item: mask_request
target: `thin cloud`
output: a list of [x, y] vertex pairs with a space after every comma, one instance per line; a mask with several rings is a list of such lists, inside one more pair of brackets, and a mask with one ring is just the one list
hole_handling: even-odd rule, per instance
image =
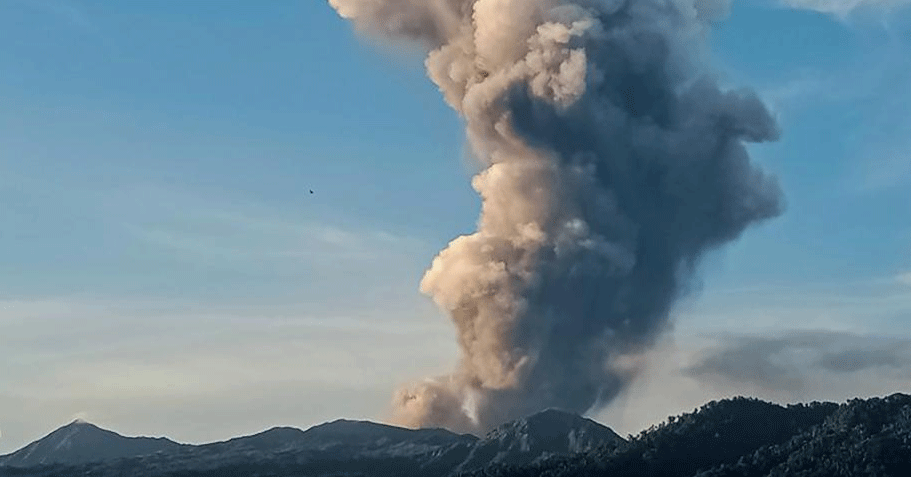
[[[691, 411], [709, 401], [744, 395], [779, 403], [822, 401], [842, 401], [853, 398], [879, 396], [906, 391], [911, 374], [911, 337], [890, 339], [875, 335], [821, 331], [782, 331], [775, 335], [714, 335], [708, 343], [704, 338], [677, 336], [662, 343], [649, 357], [644, 372], [637, 378], [628, 391], [609, 408], [595, 416], [622, 434], [634, 433], [665, 420], [667, 416]], [[753, 360], [747, 363], [726, 361], [722, 358]], [[751, 363], [761, 366], [754, 374], [749, 367]], [[733, 309], [728, 319], [737, 315]]]
[[246, 226], [240, 223], [218, 223], [216, 229], [231, 231], [224, 235], [215, 230], [182, 230], [177, 227], [127, 227], [136, 238], [146, 243], [189, 254], [223, 260], [237, 260], [282, 262], [289, 260], [298, 262], [336, 260], [374, 261], [388, 255], [388, 242], [376, 243], [391, 235], [382, 232], [366, 231], [362, 232], [350, 231], [326, 224], [286, 224], [284, 229], [269, 229]]
[[860, 139], [844, 142], [845, 170], [839, 189], [850, 194], [866, 194], [890, 190], [911, 181], [911, 143], [907, 140], [911, 132], [911, 125], [905, 113], [911, 105], [911, 96], [905, 86], [911, 79], [911, 61], [907, 53], [911, 47], [908, 36], [899, 34], [881, 38], [877, 46], [834, 68], [823, 68], [811, 65], [786, 73], [782, 79], [768, 83], [761, 89], [763, 98], [772, 105], [787, 131], [800, 126], [806, 115], [815, 115], [822, 107], [862, 113], [866, 118], [852, 133]]
[[717, 336], [718, 344], [702, 352], [695, 363], [682, 369], [684, 374], [705, 383], [749, 384], [764, 389], [778, 391], [799, 391], [823, 373], [849, 375], [863, 371], [876, 371], [880, 373], [896, 372], [903, 375], [911, 375], [911, 340], [907, 339], [827, 331], [786, 331], [773, 336]]
[[76, 3], [62, 0], [18, 0], [13, 3], [53, 17], [76, 29], [93, 32], [97, 30], [96, 26], [89, 15], [81, 8]]
[[883, 329], [895, 329], [896, 323], [911, 317], [911, 296], [894, 275], [832, 282], [790, 284], [724, 289], [712, 289], [693, 302], [685, 304], [678, 312], [678, 331], [686, 335], [701, 336], [705, 333], [712, 333], [716, 336], [731, 330], [732, 316], [736, 316], [737, 333], [756, 335], [792, 328], [797, 324], [803, 329], [817, 329], [861, 333], [876, 333]]
[[868, 10], [885, 11], [889, 12], [898, 10], [911, 5], [911, 0], [783, 0], [784, 4], [792, 8], [810, 10], [833, 14], [840, 17], [846, 17], [857, 11]]
[[853, 398], [885, 395], [905, 390], [911, 377], [911, 337], [906, 328], [911, 314], [911, 293], [894, 275], [849, 279], [834, 277], [831, 281], [750, 285], [736, 288], [711, 287], [701, 296], [678, 310], [674, 333], [649, 354], [644, 371], [615, 403], [595, 417], [623, 434], [635, 433], [672, 415], [690, 411], [709, 401], [743, 394], [779, 403], [806, 402], [819, 400], [842, 401]]
[[[148, 419], [136, 432], [157, 432], [209, 441], [241, 433], [224, 427], [238, 425], [238, 419], [224, 422], [224, 408], [240, 413], [253, 408], [260, 410], [241, 416], [255, 430], [278, 424], [307, 426], [337, 416], [377, 418], [392, 386], [401, 378], [446, 368], [455, 350], [444, 322], [426, 318], [434, 312], [431, 304], [389, 301], [367, 308], [352, 295], [348, 307], [324, 312], [313, 303], [228, 306], [223, 303], [190, 303], [162, 300], [64, 297], [39, 300], [13, 299], [0, 302], [0, 336], [16, 336], [4, 344], [4, 359], [0, 361], [0, 424], [4, 424], [0, 454], [18, 448], [55, 426], [67, 422], [74, 411], [87, 411], [92, 419], [127, 432], [133, 419]], [[155, 420], [168, 423], [161, 431], [144, 426]], [[61, 339], [60, 329], [67, 329], [67, 339]], [[318, 409], [327, 416], [313, 414], [310, 409]], [[218, 400], [219, 411], [208, 405]], [[349, 406], [357, 396], [362, 402]]]
[[882, 348], [865, 349], [861, 348], [851, 348], [833, 352], [825, 353], [817, 362], [820, 367], [829, 371], [839, 373], [852, 373], [874, 368], [886, 368], [901, 369], [909, 366], [911, 362], [904, 349], [908, 346], [908, 342], [897, 342]]
[[788, 390], [795, 390], [803, 387], [803, 380], [798, 366], [780, 357], [793, 344], [784, 339], [760, 338], [748, 339], [735, 337], [731, 342], [707, 353], [699, 362], [684, 369], [684, 374], [704, 381], [722, 380], [731, 382], [756, 384], [764, 388]]
[[[420, 250], [426, 246], [419, 238], [369, 225], [333, 223], [330, 217], [320, 213], [320, 218], [299, 218], [307, 211], [281, 210], [260, 204], [238, 204], [227, 201], [222, 203], [168, 190], [153, 188], [130, 192], [131, 204], [141, 210], [143, 214], [135, 214], [123, 225], [131, 236], [147, 244], [188, 255], [226, 261], [247, 261], [283, 264], [287, 262], [334, 263], [338, 261], [379, 262]], [[137, 201], [137, 196], [146, 197], [151, 200]]]

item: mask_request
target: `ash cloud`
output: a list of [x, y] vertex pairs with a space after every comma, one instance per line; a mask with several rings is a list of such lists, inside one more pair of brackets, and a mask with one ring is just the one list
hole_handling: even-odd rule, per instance
[[896, 369], [901, 369], [905, 367], [911, 367], [911, 360], [902, 352], [902, 348], [908, 347], [908, 343], [903, 343], [898, 347], [892, 347], [884, 349], [849, 349], [826, 353], [819, 359], [819, 365], [826, 370], [838, 373], [851, 373], [875, 368], [886, 367]]
[[911, 377], [911, 342], [905, 339], [885, 338], [842, 332], [795, 331], [780, 334], [773, 337], [749, 336], [720, 337], [721, 344], [704, 352], [697, 362], [683, 369], [685, 375], [710, 384], [730, 383], [755, 385], [762, 389], [774, 391], [799, 391], [805, 389], [810, 381], [824, 374], [846, 378], [855, 373], [875, 370], [879, 372], [890, 371], [895, 375]]
[[803, 388], [805, 381], [799, 365], [782, 357], [785, 353], [792, 350], [806, 348], [806, 339], [753, 337], [739, 337], [730, 339], [727, 345], [711, 350], [696, 363], [683, 370], [685, 375], [708, 381], [718, 380], [739, 383], [755, 384], [766, 389], [794, 391]]
[[461, 431], [481, 432], [502, 422], [550, 407], [582, 413], [611, 402], [637, 372], [641, 357], [669, 326], [669, 312], [704, 253], [738, 238], [748, 226], [779, 215], [783, 207], [777, 182], [752, 164], [744, 143], [776, 140], [777, 125], [759, 98], [749, 90], [723, 91], [702, 64], [707, 23], [726, 14], [727, 1], [712, 0], [328, 0], [331, 5], [363, 33], [415, 41], [427, 48], [426, 69], [450, 106], [462, 117], [473, 152], [483, 169], [472, 181], [483, 203], [477, 232], [454, 239], [434, 260], [419, 286], [454, 322], [461, 351], [461, 362], [450, 375], [429, 379], [396, 394], [395, 421], [408, 426], [442, 426]]

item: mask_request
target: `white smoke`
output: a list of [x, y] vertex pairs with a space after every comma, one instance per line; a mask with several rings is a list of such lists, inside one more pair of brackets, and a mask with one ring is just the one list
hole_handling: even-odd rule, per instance
[[460, 364], [451, 375], [427, 380], [396, 395], [396, 418], [401, 425], [440, 426], [474, 433], [549, 406], [582, 413], [612, 400], [636, 372], [638, 358], [667, 327], [670, 308], [703, 252], [737, 238], [747, 226], [780, 213], [780, 193], [777, 183], [752, 166], [743, 141], [775, 140], [778, 128], [762, 103], [750, 91], [724, 91], [700, 70], [707, 23], [727, 14], [727, 2], [716, 0], [329, 0], [332, 6], [364, 33], [414, 40], [427, 47], [427, 73], [465, 122], [472, 150], [485, 167], [472, 182], [484, 202], [477, 232], [456, 239], [434, 259], [420, 286], [455, 322], [462, 354]]

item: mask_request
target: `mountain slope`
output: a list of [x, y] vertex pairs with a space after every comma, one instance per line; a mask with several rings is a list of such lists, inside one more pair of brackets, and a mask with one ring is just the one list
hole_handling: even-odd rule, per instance
[[566, 458], [554, 459], [522, 466], [498, 466], [465, 475], [491, 477], [588, 477], [621, 475], [625, 477], [849, 477], [858, 476], [881, 477], [906, 477], [911, 475], [911, 396], [897, 394], [884, 399], [854, 400], [846, 404], [816, 403], [783, 407], [753, 399], [739, 398], [710, 403], [692, 413], [670, 418], [666, 423], [652, 428], [613, 450], [603, 449]]
[[464, 471], [483, 468], [494, 464], [521, 465], [552, 456], [569, 455], [591, 451], [600, 447], [614, 448], [625, 441], [610, 428], [583, 417], [553, 409], [549, 409], [503, 425], [493, 430], [474, 446], [464, 462], [458, 466], [457, 471]]
[[[334, 475], [442, 477], [499, 463], [524, 464], [554, 455], [568, 455], [606, 445], [614, 446], [623, 440], [609, 429], [590, 420], [571, 414], [550, 410], [501, 426], [482, 439], [469, 435], [460, 435], [441, 429], [407, 429], [364, 421], [339, 420], [315, 426], [306, 431], [290, 428], [275, 428], [258, 434], [198, 446], [174, 445], [156, 452], [125, 451], [122, 440], [104, 442], [93, 435], [122, 437], [87, 424], [70, 425], [60, 429], [41, 441], [16, 453], [7, 465], [33, 468], [33, 472], [16, 474], [37, 476], [76, 473], [98, 476], [127, 474], [135, 477], [233, 475], [240, 471], [243, 475]], [[81, 449], [94, 444], [96, 450], [109, 446], [106, 452], [55, 455], [53, 450], [64, 440]], [[58, 467], [33, 467], [55, 463], [70, 465], [69, 469]], [[96, 464], [80, 465], [93, 461], [103, 461]]]
[[800, 475], [804, 477], [911, 476], [911, 395], [896, 394], [882, 399], [854, 400], [840, 407], [810, 432], [798, 434], [782, 445], [766, 445], [732, 465], [723, 465], [702, 473], [699, 477], [744, 477]]
[[[677, 416], [626, 441], [605, 426], [575, 415], [550, 409], [499, 427], [480, 439], [437, 429], [411, 430], [363, 421], [333, 421], [304, 431], [279, 427], [259, 434], [201, 446], [182, 446], [165, 440], [168, 450], [126, 458], [113, 458], [100, 463], [22, 468], [0, 467], [2, 477], [44, 477], [78, 475], [94, 477], [218, 477], [240, 475], [247, 477], [475, 477], [599, 477], [611, 475], [630, 477], [838, 477], [842, 476], [901, 477], [911, 476], [911, 396], [898, 394], [882, 399], [856, 400], [843, 404], [817, 403], [785, 407], [753, 399], [739, 398], [709, 403], [692, 413]], [[59, 450], [71, 461], [78, 458], [96, 460], [100, 454], [66, 455], [87, 442], [95, 442], [94, 450], [109, 451], [101, 441], [110, 437], [123, 454], [124, 442], [137, 442], [83, 423], [75, 435], [71, 424], [13, 455], [21, 462], [38, 462], [40, 454], [46, 456], [42, 463], [66, 460], [46, 458]]]
[[42, 465], [57, 464], [73, 465], [127, 458], [176, 450], [182, 445], [164, 438], [128, 437], [103, 429], [91, 424], [77, 420], [63, 427], [11, 454], [0, 457], [0, 465], [14, 467], [30, 467]]
[[303, 434], [303, 444], [309, 449], [342, 452], [356, 450], [360, 453], [407, 455], [415, 455], [457, 444], [472, 444], [478, 439], [471, 435], [459, 435], [443, 429], [423, 429], [413, 430], [365, 421], [339, 420], [312, 427]]
[[333, 462], [403, 458], [413, 460], [415, 466], [433, 460], [455, 446], [470, 446], [478, 439], [474, 436], [457, 434], [441, 429], [410, 430], [366, 421], [338, 420], [312, 427], [306, 431], [292, 428], [276, 428], [257, 434], [199, 446], [188, 446], [175, 452], [161, 454], [151, 458], [139, 459], [134, 463], [136, 467], [214, 469], [243, 462], [272, 461], [294, 466], [312, 462]]

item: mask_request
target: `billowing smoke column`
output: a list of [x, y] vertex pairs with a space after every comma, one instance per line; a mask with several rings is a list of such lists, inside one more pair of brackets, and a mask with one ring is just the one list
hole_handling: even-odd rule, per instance
[[632, 377], [639, 357], [668, 326], [670, 309], [703, 253], [737, 238], [748, 225], [777, 215], [781, 210], [778, 184], [751, 165], [744, 143], [776, 139], [777, 125], [759, 99], [749, 91], [725, 91], [701, 71], [706, 25], [728, 6], [721, 0], [328, 0], [339, 13], [367, 33], [418, 42], [429, 50], [426, 67], [448, 102], [463, 117], [472, 149], [485, 168], [472, 181], [484, 202], [476, 234], [456, 238], [433, 262], [420, 286], [454, 321], [462, 354], [459, 366], [451, 375], [428, 380], [396, 395], [396, 418], [400, 424], [477, 432], [550, 406], [582, 413], [612, 400]]

